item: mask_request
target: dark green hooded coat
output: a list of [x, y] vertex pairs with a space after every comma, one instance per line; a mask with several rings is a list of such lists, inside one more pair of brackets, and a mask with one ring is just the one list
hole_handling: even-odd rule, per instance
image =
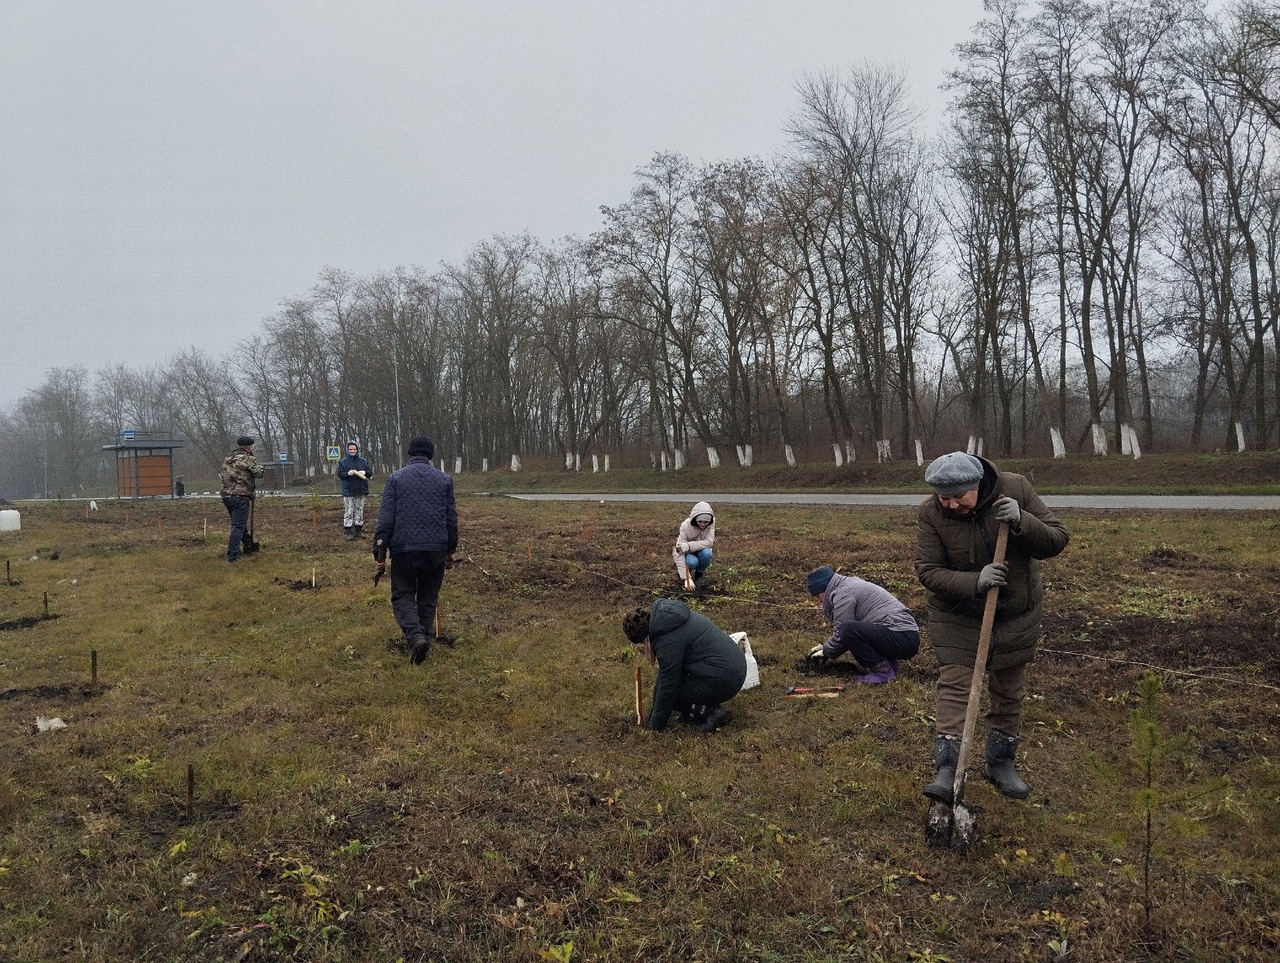
[[649, 627], [649, 640], [659, 666], [659, 673], [654, 686], [651, 709], [646, 728], [654, 730], [664, 730], [672, 710], [685, 711], [692, 705], [719, 705], [740, 692], [747, 672], [745, 654], [728, 634], [706, 617], [693, 611], [681, 600], [659, 599], [651, 607]]
[[1069, 534], [1023, 476], [999, 471], [983, 458], [984, 475], [978, 487], [979, 502], [967, 516], [946, 510], [933, 494], [919, 505], [915, 570], [926, 591], [929, 636], [939, 664], [974, 666], [985, 597], [977, 592], [978, 574], [993, 558], [999, 525], [992, 511], [995, 500], [1007, 495], [1017, 500], [1022, 511], [1017, 533], [1011, 530], [1007, 549], [1008, 581], [1000, 590], [992, 644], [991, 668], [1004, 669], [1031, 661], [1040, 632], [1044, 592], [1039, 561], [1060, 554], [1068, 544]]

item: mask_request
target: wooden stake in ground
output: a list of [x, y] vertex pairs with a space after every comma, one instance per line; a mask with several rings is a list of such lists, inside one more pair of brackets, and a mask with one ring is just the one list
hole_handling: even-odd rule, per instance
[[643, 725], [642, 678], [641, 668], [637, 665], [634, 672], [634, 690], [636, 721], [637, 725]]
[[97, 651], [95, 649], [91, 651], [91, 683], [94, 687], [97, 685], [98, 665]]

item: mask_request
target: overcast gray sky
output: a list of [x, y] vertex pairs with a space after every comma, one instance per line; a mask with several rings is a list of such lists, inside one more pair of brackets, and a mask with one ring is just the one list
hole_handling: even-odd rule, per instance
[[527, 231], [546, 242], [599, 227], [599, 206], [626, 200], [636, 171], [661, 150], [682, 153], [696, 162], [771, 155], [786, 144], [780, 128], [798, 105], [794, 84], [804, 75], [872, 60], [904, 68], [933, 129], [946, 99], [936, 89], [982, 10], [981, 0], [395, 0], [195, 3], [184, 0], [3, 0], [0, 4], [0, 408], [43, 382], [49, 367], [156, 364], [192, 346], [223, 357], [287, 299], [306, 294], [327, 264], [364, 276], [394, 267], [461, 261], [478, 240]]

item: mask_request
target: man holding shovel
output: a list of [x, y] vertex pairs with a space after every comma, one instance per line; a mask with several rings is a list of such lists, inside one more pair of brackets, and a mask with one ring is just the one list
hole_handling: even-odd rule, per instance
[[266, 470], [253, 455], [255, 439], [249, 436], [240, 436], [236, 443], [237, 447], [225, 458], [220, 470], [221, 498], [230, 518], [230, 531], [226, 558], [228, 563], [236, 563], [243, 554], [252, 554], [258, 550], [258, 544], [254, 539], [253, 527], [250, 520], [253, 501], [255, 497], [257, 479], [262, 478]]
[[434, 443], [427, 436], [417, 436], [408, 444], [409, 463], [388, 476], [380, 506], [373, 550], [376, 566], [375, 585], [385, 570], [387, 551], [391, 552], [391, 597], [393, 613], [409, 647], [410, 662], [415, 665], [422, 663], [429, 654], [435, 635], [435, 612], [446, 569], [453, 568], [458, 539], [458, 526], [452, 478], [433, 465]]
[[[974, 671], [987, 673], [989, 705], [986, 717], [986, 776], [1006, 796], [1024, 800], [1030, 791], [1014, 769], [1029, 663], [1034, 657], [1041, 627], [1043, 594], [1039, 561], [1059, 555], [1068, 544], [1069, 534], [1022, 475], [998, 471], [990, 461], [962, 452], [951, 452], [931, 462], [924, 477], [935, 493], [918, 506], [915, 572], [926, 590], [930, 636], [940, 668], [936, 697], [935, 780], [923, 789], [927, 797], [950, 806]], [[990, 639], [990, 653], [986, 666], [974, 666], [983, 623], [984, 599], [992, 587], [998, 590]], [[1009, 527], [1005, 560], [995, 561], [1000, 526]]]

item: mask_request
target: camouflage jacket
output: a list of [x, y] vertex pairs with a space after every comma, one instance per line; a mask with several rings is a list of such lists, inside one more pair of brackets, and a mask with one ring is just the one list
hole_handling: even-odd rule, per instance
[[236, 496], [254, 498], [256, 480], [264, 475], [264, 468], [254, 456], [242, 448], [237, 447], [225, 458], [220, 470], [221, 492], [222, 496]]

